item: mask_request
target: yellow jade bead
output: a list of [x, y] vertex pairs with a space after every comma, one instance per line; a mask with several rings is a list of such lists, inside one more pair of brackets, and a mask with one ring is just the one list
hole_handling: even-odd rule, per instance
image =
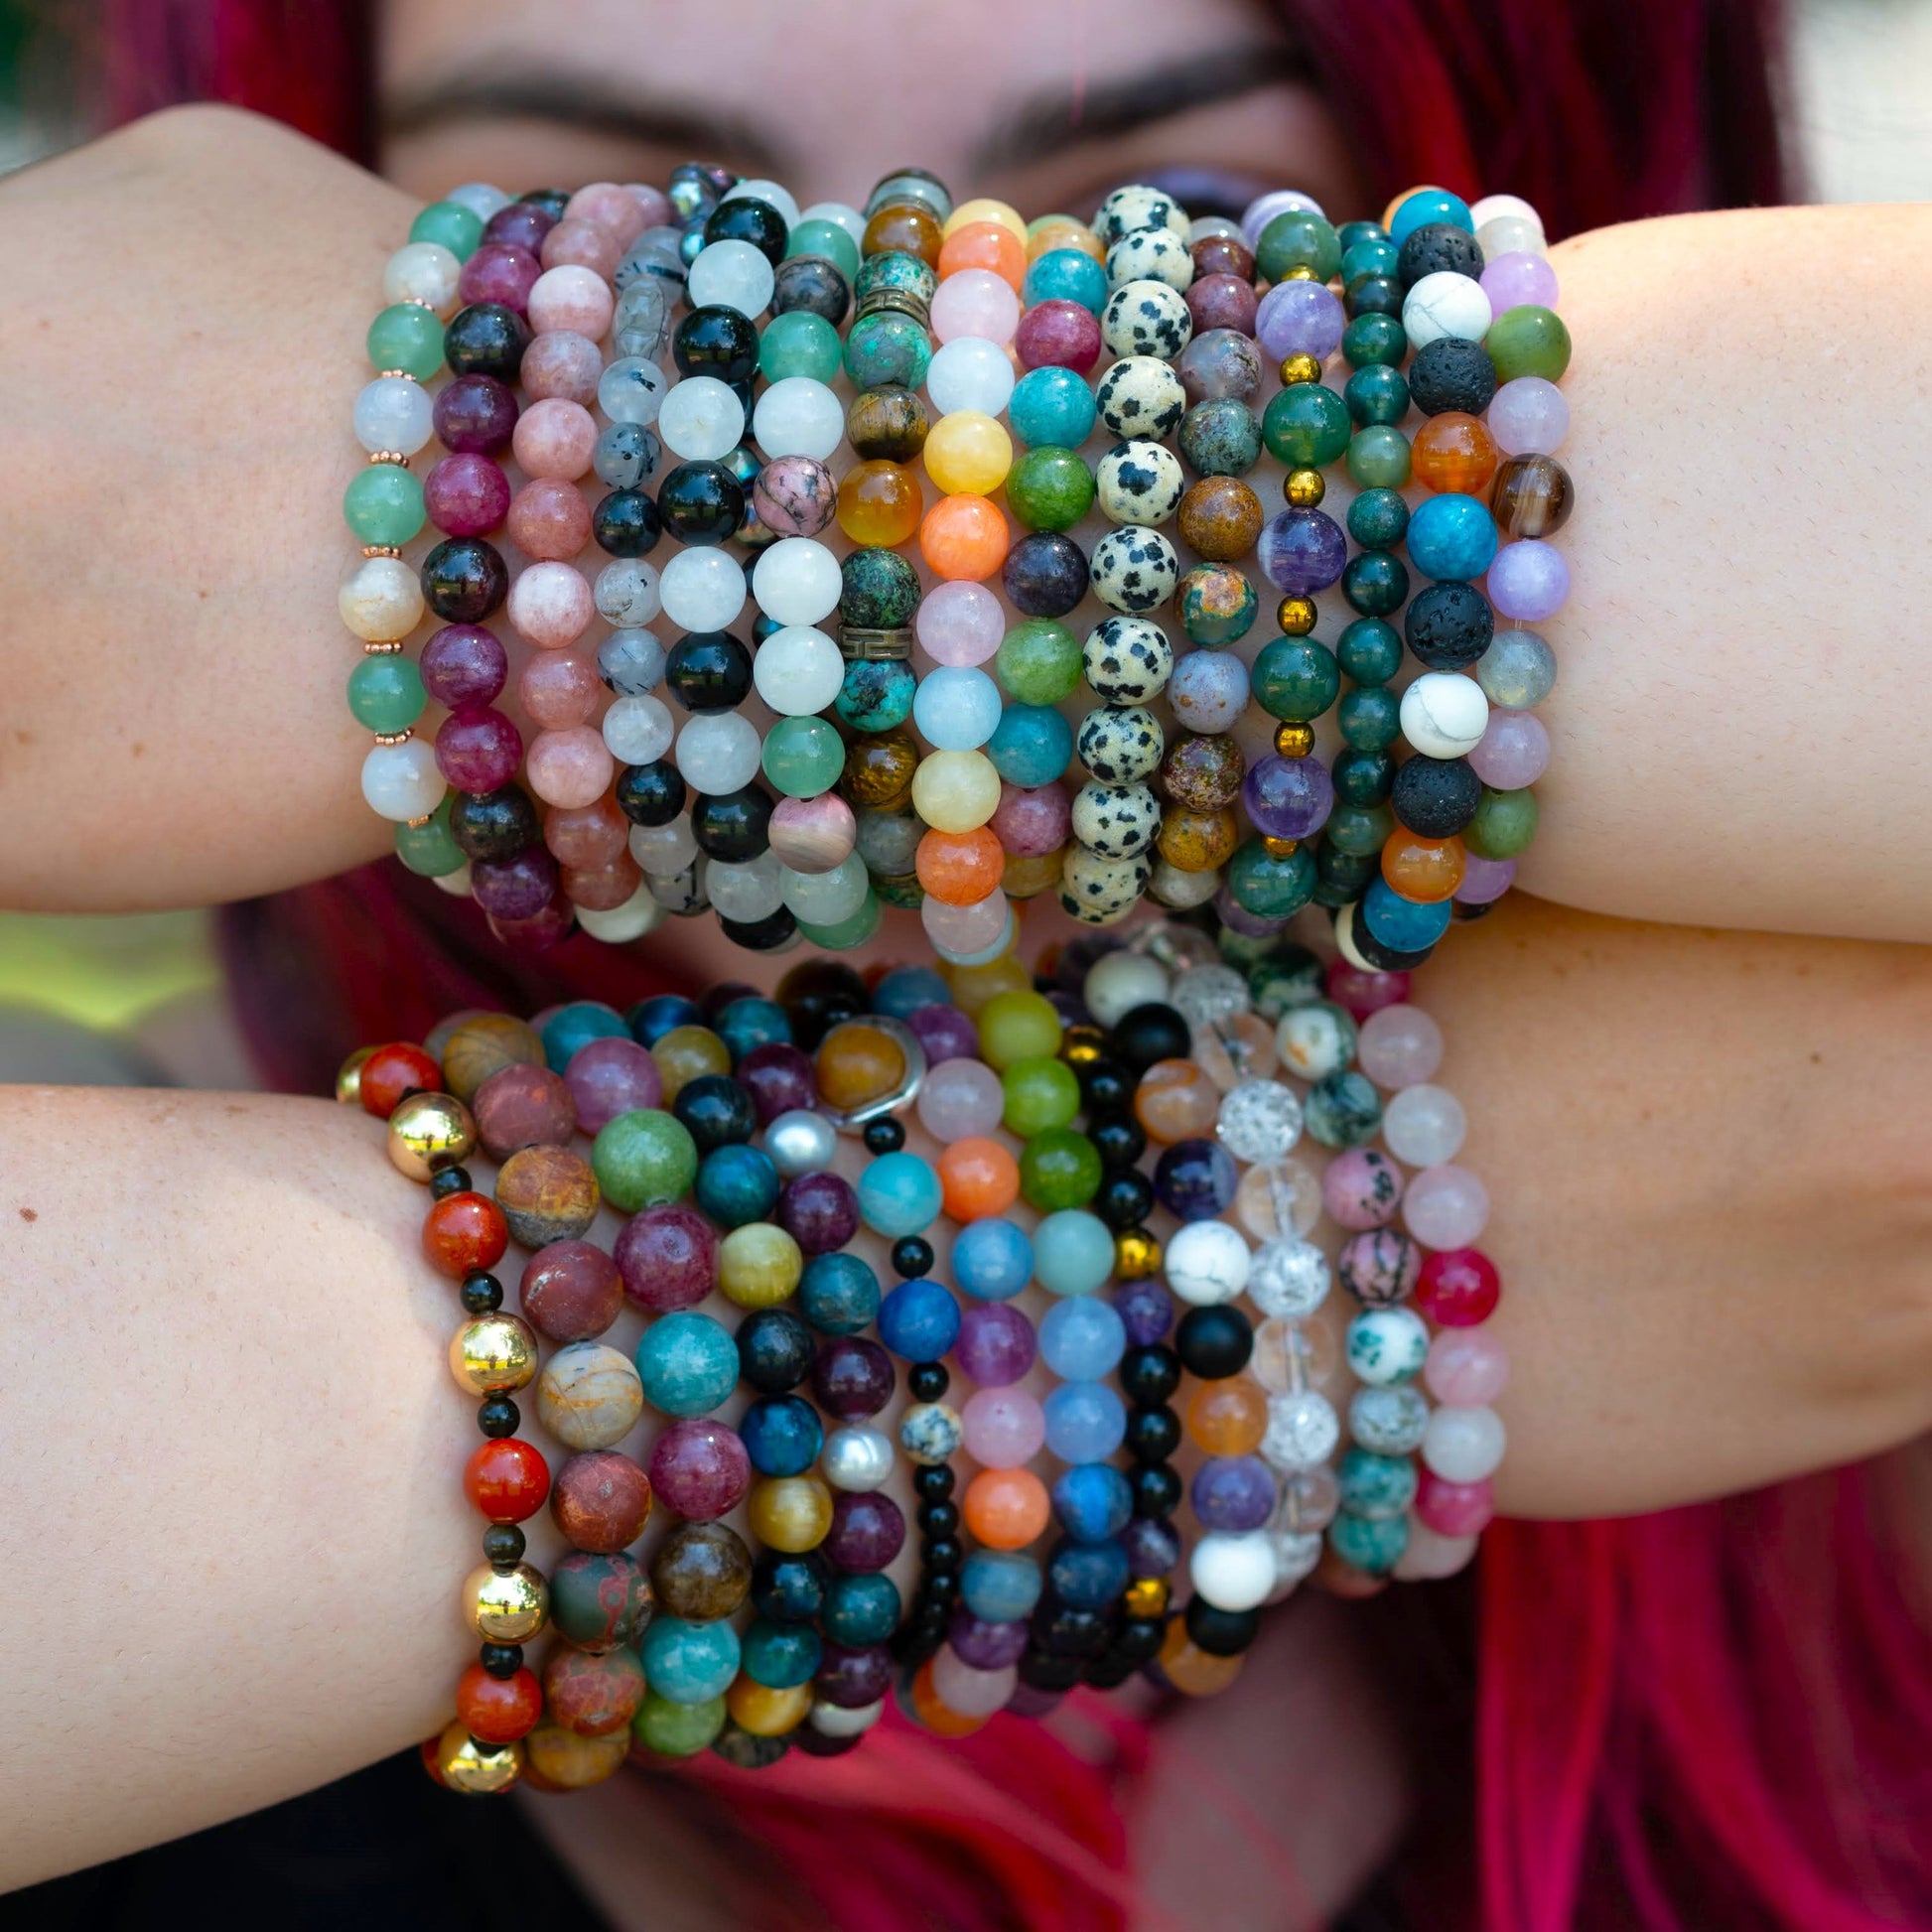
[[773, 1307], [792, 1297], [802, 1275], [803, 1257], [797, 1243], [787, 1231], [771, 1223], [756, 1222], [739, 1226], [724, 1237], [719, 1247], [718, 1268], [720, 1291], [735, 1305], [750, 1310]]
[[501, 1792], [515, 1783], [523, 1768], [524, 1754], [520, 1740], [491, 1746], [473, 1738], [463, 1722], [455, 1721], [440, 1734], [435, 1751], [438, 1772], [446, 1786], [470, 1794], [489, 1794]]
[[764, 1479], [752, 1486], [747, 1505], [747, 1520], [754, 1537], [769, 1549], [797, 1555], [818, 1547], [832, 1526], [833, 1500], [829, 1486], [816, 1474], [805, 1475]]
[[1240, 1675], [1246, 1653], [1218, 1657], [1201, 1650], [1188, 1639], [1183, 1621], [1176, 1618], [1170, 1628], [1159, 1658], [1164, 1675], [1176, 1691], [1192, 1697], [1212, 1696], [1230, 1688]]
[[1053, 213], [1035, 218], [1029, 226], [1027, 256], [1030, 264], [1046, 253], [1061, 249], [1070, 249], [1087, 255], [1095, 261], [1104, 263], [1106, 249], [1089, 226], [1070, 215]]
[[914, 809], [930, 828], [947, 833], [968, 833], [989, 822], [1000, 804], [1001, 780], [991, 760], [980, 751], [936, 751], [925, 756], [914, 772], [910, 789]]
[[667, 1032], [649, 1047], [662, 1081], [662, 1107], [667, 1110], [686, 1081], [708, 1074], [728, 1074], [731, 1070], [731, 1053], [722, 1038], [708, 1028], [682, 1025]]
[[1010, 952], [987, 964], [968, 967], [951, 967], [945, 974], [956, 1005], [969, 1017], [976, 1017], [991, 1000], [1003, 993], [1032, 990], [1032, 975], [1024, 964]]
[[757, 1736], [780, 1736], [796, 1728], [810, 1711], [814, 1694], [809, 1684], [786, 1688], [768, 1688], [742, 1674], [731, 1685], [726, 1694], [726, 1707], [732, 1719], [746, 1731]]
[[626, 1761], [630, 1740], [627, 1728], [603, 1736], [584, 1736], [549, 1723], [540, 1725], [522, 1740], [526, 1756], [526, 1775], [532, 1785], [564, 1791], [584, 1789], [611, 1778]]
[[479, 1636], [493, 1642], [524, 1643], [539, 1632], [547, 1621], [548, 1587], [544, 1575], [525, 1562], [501, 1574], [486, 1562], [469, 1573], [461, 1591], [466, 1624]]
[[1060, 885], [1066, 852], [1063, 846], [1041, 855], [1010, 855], [1006, 861], [1001, 885], [1011, 899], [1028, 899]]
[[1024, 246], [1028, 239], [1027, 225], [1017, 210], [1007, 204], [990, 198], [979, 198], [960, 204], [945, 220], [942, 227], [942, 238], [949, 238], [960, 228], [976, 222], [995, 221], [1009, 229]]
[[941, 417], [931, 428], [922, 453], [927, 476], [944, 493], [990, 495], [1004, 483], [1013, 464], [1013, 446], [1009, 433], [995, 418], [978, 410], [958, 410]]

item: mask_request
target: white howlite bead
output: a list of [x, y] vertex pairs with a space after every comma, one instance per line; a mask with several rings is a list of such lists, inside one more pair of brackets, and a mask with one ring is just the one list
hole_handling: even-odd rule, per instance
[[1169, 1287], [1178, 1300], [1200, 1308], [1231, 1302], [1240, 1296], [1248, 1284], [1252, 1257], [1248, 1245], [1236, 1229], [1222, 1220], [1205, 1219], [1183, 1224], [1165, 1244], [1165, 1272]]
[[1139, 1005], [1166, 1002], [1171, 982], [1166, 969], [1151, 955], [1119, 950], [1104, 956], [1086, 973], [1081, 990], [1082, 1000], [1097, 1025], [1110, 1029]]
[[659, 614], [661, 603], [658, 570], [643, 559], [617, 559], [606, 565], [595, 580], [594, 599], [601, 616], [615, 626], [641, 626]]
[[445, 782], [436, 762], [433, 744], [419, 737], [397, 745], [374, 745], [366, 756], [361, 771], [361, 787], [366, 802], [382, 818], [400, 822], [431, 815], [444, 796]]
[[656, 421], [657, 433], [667, 449], [686, 461], [718, 460], [730, 454], [742, 440], [745, 428], [745, 409], [738, 396], [727, 383], [710, 375], [689, 376], [673, 385], [664, 396]]
[[812, 538], [792, 537], [779, 539], [760, 553], [753, 575], [753, 594], [763, 614], [781, 625], [815, 626], [837, 608], [842, 590], [840, 562], [828, 547]]
[[844, 408], [834, 391], [822, 381], [798, 374], [771, 383], [758, 399], [753, 416], [753, 437], [768, 460], [789, 455], [803, 455], [823, 462], [839, 448], [844, 436]]
[[856, 245], [862, 245], [867, 222], [863, 213], [849, 205], [832, 202], [815, 203], [801, 211], [798, 220], [788, 224], [796, 227], [802, 221], [827, 220], [844, 229]]
[[387, 260], [383, 277], [383, 295], [386, 303], [418, 302], [427, 306], [446, 321], [456, 312], [461, 264], [452, 250], [436, 242], [411, 242], [397, 249]]
[[1402, 320], [1412, 345], [1418, 349], [1447, 336], [1480, 343], [1493, 320], [1489, 299], [1475, 279], [1448, 269], [1424, 275], [1412, 286], [1404, 300]]
[[782, 215], [788, 228], [798, 225], [801, 218], [799, 206], [792, 194], [779, 183], [765, 178], [746, 178], [730, 189], [721, 199], [728, 202], [733, 199], [754, 199], [774, 207]]
[[1005, 410], [1017, 382], [1013, 362], [1005, 347], [985, 338], [958, 337], [938, 348], [931, 357], [925, 384], [935, 413], [942, 415], [962, 411], [977, 411], [998, 418]]
[[838, 1137], [830, 1122], [824, 1116], [809, 1110], [789, 1110], [773, 1118], [765, 1129], [763, 1147], [781, 1177], [788, 1178], [829, 1169], [837, 1153]]
[[624, 764], [650, 763], [662, 759], [671, 747], [675, 730], [671, 713], [662, 702], [646, 693], [619, 698], [609, 707], [602, 724], [603, 739], [613, 758]]
[[1434, 1410], [1424, 1436], [1420, 1454], [1426, 1465], [1444, 1481], [1462, 1483], [1478, 1482], [1495, 1473], [1506, 1449], [1506, 1431], [1500, 1418], [1488, 1407], [1460, 1408], [1443, 1406]]
[[1465, 1112], [1453, 1094], [1444, 1088], [1427, 1083], [1410, 1086], [1397, 1093], [1386, 1106], [1382, 1126], [1385, 1143], [1397, 1159], [1421, 1169], [1452, 1161], [1464, 1142], [1466, 1130]]
[[861, 1735], [879, 1722], [885, 1710], [885, 1700], [881, 1699], [870, 1705], [856, 1708], [843, 1707], [824, 1700], [815, 1701], [808, 1715], [808, 1721], [813, 1728], [828, 1736], [841, 1738]]
[[759, 696], [778, 716], [803, 717], [817, 714], [831, 705], [842, 687], [846, 663], [838, 646], [824, 631], [809, 625], [789, 625], [768, 636], [759, 647], [753, 663], [753, 681]]
[[895, 1460], [893, 1442], [883, 1431], [868, 1425], [852, 1425], [836, 1429], [826, 1437], [820, 1458], [820, 1471], [833, 1488], [849, 1491], [873, 1491], [883, 1487], [892, 1474]]
[[708, 870], [707, 883], [712, 906], [722, 917], [749, 922], [763, 919], [777, 910], [782, 901], [780, 861], [768, 850], [753, 860], [740, 863], [713, 861]]
[[746, 240], [725, 238], [704, 247], [690, 264], [686, 295], [690, 308], [720, 306], [754, 319], [769, 306], [775, 283], [775, 269], [760, 249]]
[[353, 407], [352, 428], [358, 442], [368, 453], [393, 452], [412, 456], [426, 447], [434, 432], [432, 400], [419, 382], [406, 376], [378, 376], [362, 388]]
[[737, 560], [718, 547], [685, 548], [666, 560], [658, 583], [664, 617], [671, 623], [686, 631], [721, 630], [730, 625], [742, 612], [748, 594], [744, 573]]
[[1430, 1336], [1423, 1318], [1406, 1307], [1365, 1310], [1350, 1321], [1346, 1334], [1346, 1355], [1349, 1368], [1359, 1381], [1371, 1387], [1390, 1387], [1413, 1380], [1421, 1371], [1427, 1359]]
[[1414, 751], [1443, 760], [1466, 756], [1481, 741], [1489, 720], [1489, 704], [1479, 685], [1471, 678], [1455, 672], [1426, 672], [1417, 677], [1403, 693], [1400, 709], [1401, 731]]
[[366, 641], [393, 641], [406, 637], [424, 616], [425, 604], [418, 572], [397, 557], [353, 557], [342, 578], [339, 590], [339, 612], [349, 632]]
[[513, 198], [504, 191], [491, 184], [471, 181], [447, 192], [443, 199], [468, 208], [485, 223], [498, 211], [509, 205]]
[[654, 360], [641, 356], [623, 356], [612, 361], [605, 367], [598, 384], [598, 406], [611, 421], [647, 427], [658, 421], [673, 380]]
[[695, 790], [708, 795], [721, 795], [743, 789], [759, 773], [762, 746], [757, 726], [740, 712], [703, 713], [689, 719], [677, 734], [676, 760], [680, 773]]
[[617, 944], [628, 943], [651, 932], [668, 915], [651, 895], [647, 884], [641, 884], [629, 898], [618, 907], [605, 910], [578, 907], [578, 921], [586, 932], [603, 942]]
[[1477, 231], [1493, 219], [1511, 217], [1526, 220], [1541, 230], [1543, 224], [1541, 216], [1535, 207], [1525, 200], [1512, 194], [1500, 193], [1485, 196], [1473, 204], [1470, 209], [1471, 219]]
[[1213, 1606], [1233, 1613], [1262, 1605], [1274, 1588], [1278, 1573], [1273, 1541], [1264, 1529], [1242, 1533], [1211, 1531], [1200, 1537], [1189, 1557], [1189, 1576], [1196, 1592]]
[[855, 851], [826, 873], [805, 874], [780, 866], [780, 880], [783, 902], [796, 918], [813, 925], [831, 925], [855, 915], [864, 904], [871, 889], [869, 875], [862, 859]]
[[698, 849], [687, 814], [681, 813], [667, 824], [652, 827], [631, 826], [628, 836], [628, 848], [631, 856], [647, 876], [674, 877], [693, 865], [698, 855]]

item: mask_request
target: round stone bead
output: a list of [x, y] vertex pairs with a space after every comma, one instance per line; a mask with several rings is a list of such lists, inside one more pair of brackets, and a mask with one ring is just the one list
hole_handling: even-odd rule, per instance
[[1407, 532], [1410, 560], [1429, 577], [1465, 582], [1481, 577], [1497, 554], [1497, 530], [1487, 506], [1474, 498], [1457, 492], [1447, 492], [1428, 498], [1414, 509]]
[[1486, 1480], [1500, 1464], [1506, 1446], [1506, 1434], [1501, 1420], [1489, 1408], [1455, 1408], [1445, 1406], [1432, 1413], [1420, 1452], [1427, 1467], [1446, 1482], [1472, 1484]]
[[1015, 436], [1026, 446], [1078, 450], [1091, 433], [1097, 415], [1093, 391], [1073, 368], [1041, 365], [1019, 379], [1008, 401], [1007, 414]]
[[1034, 1276], [1052, 1294], [1067, 1296], [1090, 1294], [1100, 1287], [1113, 1272], [1114, 1250], [1112, 1238], [1103, 1221], [1083, 1208], [1065, 1208], [1045, 1214], [1033, 1233]]
[[1144, 278], [1128, 280], [1117, 285], [1101, 314], [1102, 339], [1107, 350], [1117, 356], [1148, 356], [1171, 361], [1184, 349], [1192, 334], [1192, 315], [1182, 294], [1163, 280]]
[[615, 1449], [573, 1454], [555, 1474], [550, 1499], [551, 1516], [568, 1541], [577, 1549], [613, 1555], [638, 1540], [649, 1518], [653, 1495], [644, 1469]]
[[1525, 303], [1498, 316], [1482, 340], [1503, 385], [1531, 375], [1555, 383], [1568, 369], [1572, 345], [1567, 327], [1552, 309], [1539, 305]]
[[592, 1340], [570, 1342], [552, 1354], [539, 1377], [536, 1394], [537, 1413], [546, 1430], [572, 1449], [601, 1449], [616, 1447], [629, 1432], [642, 1413], [642, 1386], [629, 1360], [619, 1351]]
[[1351, 1318], [1345, 1343], [1348, 1366], [1358, 1380], [1372, 1387], [1389, 1387], [1413, 1381], [1425, 1365], [1429, 1344], [1428, 1329], [1420, 1316], [1406, 1307], [1371, 1308]]
[[1455, 673], [1426, 672], [1413, 681], [1402, 696], [1400, 713], [1403, 732], [1413, 749], [1427, 757], [1447, 759], [1464, 757], [1481, 743], [1489, 721], [1488, 701], [1476, 681]]
[[1128, 355], [1112, 364], [1103, 376], [1093, 400], [1101, 421], [1116, 437], [1161, 441], [1173, 434], [1184, 418], [1188, 397], [1169, 363], [1152, 355]]
[[1549, 454], [1561, 447], [1569, 429], [1569, 406], [1560, 389], [1545, 376], [1521, 375], [1499, 386], [1488, 408], [1487, 423], [1498, 448], [1507, 456]]
[[1148, 439], [1129, 439], [1104, 455], [1095, 471], [1095, 496], [1102, 513], [1117, 524], [1154, 526], [1166, 521], [1179, 504], [1186, 481], [1178, 459], [1163, 445]]
[[1166, 1282], [1174, 1295], [1190, 1306], [1204, 1307], [1234, 1301], [1246, 1288], [1251, 1267], [1250, 1249], [1236, 1230], [1224, 1222], [1210, 1219], [1191, 1222], [1179, 1228], [1165, 1246]]
[[982, 337], [961, 336], [943, 344], [932, 355], [924, 385], [933, 405], [942, 415], [957, 411], [976, 411], [995, 418], [1006, 410], [1017, 381], [1012, 361], [1002, 345]]
[[1178, 559], [1171, 543], [1157, 530], [1130, 525], [1109, 532], [1095, 547], [1090, 562], [1090, 581], [1095, 596], [1112, 610], [1131, 615], [1143, 613], [1166, 603], [1173, 594], [1179, 579]]
[[650, 1473], [654, 1488], [670, 1508], [689, 1522], [710, 1522], [725, 1515], [744, 1499], [751, 1479], [751, 1462], [740, 1434], [721, 1422], [709, 1418], [675, 1420], [661, 1433], [651, 1450]]
[[1537, 622], [1555, 615], [1568, 599], [1570, 580], [1569, 567], [1561, 551], [1544, 542], [1526, 539], [1504, 545], [1496, 554], [1490, 566], [1487, 583], [1490, 598], [1499, 615], [1526, 622]]
[[1001, 720], [1002, 703], [999, 688], [985, 672], [977, 668], [939, 666], [920, 681], [913, 705], [913, 722], [920, 733], [937, 751], [973, 752], [990, 741]]
[[844, 438], [844, 409], [834, 391], [818, 376], [803, 373], [786, 375], [770, 383], [758, 400], [752, 420], [753, 435], [760, 450], [770, 459], [796, 455], [822, 462], [836, 452]]

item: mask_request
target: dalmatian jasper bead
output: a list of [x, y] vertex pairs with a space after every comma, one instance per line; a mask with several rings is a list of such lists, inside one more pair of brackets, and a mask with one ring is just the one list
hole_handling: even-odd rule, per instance
[[1189, 226], [1188, 216], [1170, 194], [1147, 185], [1127, 185], [1112, 192], [1099, 204], [1091, 227], [1104, 246], [1110, 247], [1132, 233], [1166, 228], [1184, 238]]
[[1108, 705], [1147, 705], [1168, 685], [1174, 663], [1173, 648], [1161, 627], [1149, 620], [1116, 615], [1101, 621], [1088, 635], [1083, 646], [1083, 666], [1086, 683]]
[[1171, 436], [1186, 414], [1185, 392], [1169, 364], [1156, 356], [1128, 355], [1110, 365], [1096, 391], [1096, 410], [1103, 424], [1115, 436], [1126, 439], [1141, 438], [1158, 441]]
[[1107, 858], [1075, 843], [1068, 851], [1059, 894], [1061, 908], [1080, 921], [1097, 927], [1115, 923], [1133, 909], [1143, 895], [1149, 875], [1147, 860], [1138, 856], [1126, 859]]
[[1112, 293], [1101, 315], [1102, 338], [1107, 350], [1116, 355], [1154, 355], [1172, 359], [1179, 355], [1192, 337], [1192, 316], [1181, 293], [1161, 280], [1144, 279], [1123, 283]]
[[1076, 794], [1071, 809], [1071, 829], [1076, 839], [1087, 849], [1108, 858], [1125, 859], [1144, 854], [1153, 843], [1160, 824], [1160, 804], [1149, 786], [1139, 783], [1121, 785], [1088, 783]]
[[709, 902], [702, 870], [707, 862], [701, 858], [675, 875], [647, 876], [647, 883], [651, 897], [668, 911], [677, 914], [690, 914], [703, 910]]
[[1109, 532], [1093, 549], [1088, 576], [1097, 599], [1111, 610], [1133, 615], [1157, 608], [1172, 599], [1179, 579], [1179, 562], [1173, 545], [1157, 530], [1130, 524]]
[[1148, 889], [1148, 895], [1169, 910], [1181, 911], [1191, 909], [1212, 900], [1223, 885], [1223, 873], [1218, 869], [1195, 873], [1183, 872], [1165, 859], [1158, 859], [1154, 865]]
[[1165, 750], [1163, 729], [1152, 712], [1136, 706], [1104, 706], [1089, 712], [1079, 727], [1075, 743], [1076, 757], [1101, 784], [1122, 785], [1146, 780], [1158, 768]]
[[1157, 281], [1178, 291], [1185, 291], [1195, 274], [1191, 254], [1182, 238], [1167, 228], [1145, 229], [1124, 237], [1108, 250], [1106, 265], [1110, 287], [1119, 288], [1134, 281]]
[[1179, 459], [1161, 443], [1146, 439], [1131, 439], [1115, 446], [1100, 460], [1095, 473], [1097, 503], [1103, 514], [1117, 524], [1159, 525], [1174, 514], [1187, 484]]

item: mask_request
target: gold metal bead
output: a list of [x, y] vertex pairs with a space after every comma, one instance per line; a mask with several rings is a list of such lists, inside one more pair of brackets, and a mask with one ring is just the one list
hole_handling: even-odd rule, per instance
[[1314, 736], [1311, 724], [1291, 722], [1280, 724], [1275, 735], [1275, 751], [1284, 758], [1306, 758], [1313, 749]]
[[366, 461], [369, 466], [391, 465], [407, 469], [410, 460], [407, 454], [399, 451], [376, 451], [368, 453]]
[[366, 559], [379, 558], [401, 559], [401, 547], [389, 545], [366, 545], [361, 547], [361, 555]]
[[1315, 382], [1320, 379], [1321, 367], [1319, 359], [1307, 352], [1299, 352], [1288, 357], [1281, 363], [1281, 376], [1284, 386]]
[[405, 1097], [396, 1107], [388, 1122], [388, 1154], [393, 1165], [409, 1178], [426, 1183], [439, 1167], [464, 1161], [477, 1146], [477, 1127], [469, 1109], [455, 1095], [445, 1092], [416, 1092]]
[[376, 655], [399, 654], [404, 648], [403, 640], [398, 639], [385, 641], [363, 640], [362, 647], [365, 655]]
[[544, 1575], [526, 1562], [501, 1573], [486, 1562], [472, 1572], [464, 1582], [462, 1598], [466, 1623], [477, 1635], [490, 1642], [525, 1643], [543, 1629], [548, 1616], [548, 1587]]
[[500, 1311], [466, 1321], [453, 1338], [449, 1352], [450, 1369], [461, 1387], [478, 1398], [496, 1393], [512, 1393], [527, 1386], [539, 1372], [538, 1347], [534, 1331], [519, 1317]]
[[1102, 1029], [1092, 1025], [1081, 1024], [1070, 1027], [1064, 1032], [1060, 1056], [1068, 1065], [1079, 1066], [1090, 1064], [1101, 1058], [1105, 1050], [1106, 1036]]
[[1298, 264], [1288, 269], [1282, 278], [1283, 280], [1311, 281], [1317, 280], [1311, 267], [1306, 264]]
[[390, 734], [378, 733], [373, 734], [374, 742], [380, 746], [390, 747], [405, 744], [411, 741], [414, 736], [413, 728], [405, 728], [402, 732]]
[[335, 1091], [337, 1100], [344, 1105], [359, 1103], [361, 1069], [376, 1049], [373, 1045], [356, 1048], [342, 1064], [336, 1077]]
[[1286, 635], [1299, 636], [1310, 634], [1316, 621], [1317, 613], [1313, 600], [1305, 596], [1288, 596], [1281, 600], [1276, 614], [1279, 626]]
[[1292, 507], [1311, 508], [1319, 504], [1325, 493], [1325, 483], [1319, 472], [1313, 469], [1299, 469], [1290, 472], [1285, 480], [1284, 488], [1286, 500]]
[[1265, 836], [1262, 840], [1263, 847], [1268, 856], [1279, 859], [1291, 857], [1300, 849], [1300, 840]]
[[1131, 1618], [1146, 1620], [1162, 1616], [1166, 1612], [1171, 1596], [1171, 1583], [1166, 1577], [1149, 1577], [1136, 1580], [1129, 1586], [1124, 1598], [1125, 1613]]
[[399, 367], [392, 367], [377, 371], [378, 375], [384, 378], [403, 378], [413, 381], [417, 380], [410, 371]]
[[444, 1783], [455, 1790], [474, 1795], [501, 1793], [515, 1783], [523, 1768], [523, 1750], [520, 1740], [493, 1746], [475, 1739], [459, 1720], [443, 1730], [436, 1747], [437, 1769]]
[[1161, 1268], [1163, 1257], [1163, 1245], [1152, 1232], [1142, 1226], [1121, 1231], [1115, 1236], [1116, 1274], [1121, 1281], [1133, 1281], [1149, 1278]]

